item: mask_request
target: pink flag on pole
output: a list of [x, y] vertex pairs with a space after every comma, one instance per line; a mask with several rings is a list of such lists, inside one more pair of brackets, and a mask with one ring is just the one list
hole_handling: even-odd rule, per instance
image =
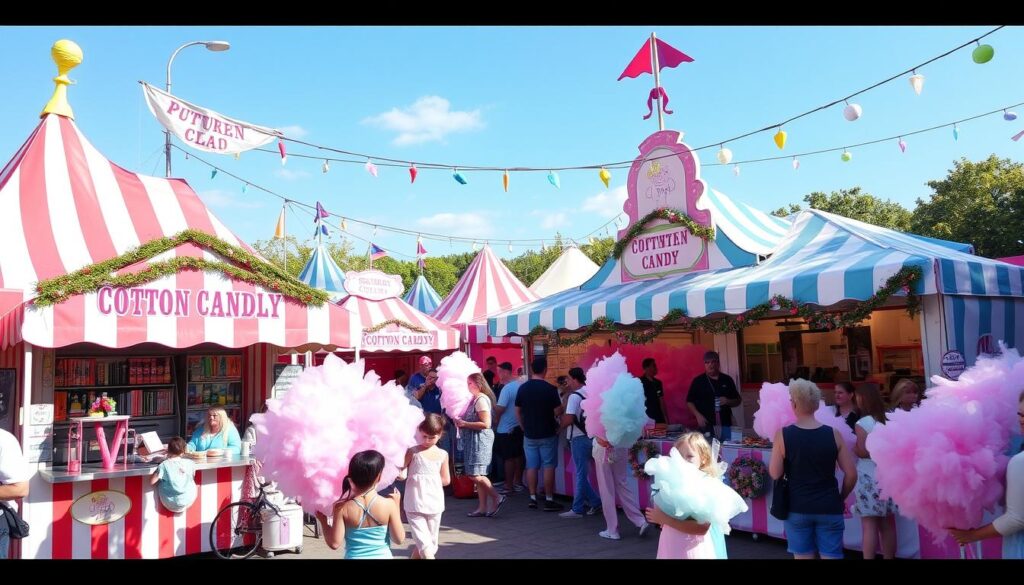
[[[648, 39], [618, 78], [619, 81], [626, 77], [635, 78], [645, 73], [653, 74], [650, 51], [650, 39]], [[655, 38], [659, 69], [673, 68], [684, 62], [693, 62], [693, 58], [678, 50], [659, 39]]]
[[427, 254], [427, 252], [420, 241], [417, 241], [417, 250], [416, 254], [419, 255], [423, 255]]

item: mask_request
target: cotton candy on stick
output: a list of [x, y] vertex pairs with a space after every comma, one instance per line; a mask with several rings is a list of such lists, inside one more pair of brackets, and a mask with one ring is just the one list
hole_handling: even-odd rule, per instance
[[349, 365], [332, 354], [327, 356], [322, 366], [308, 368], [299, 375], [289, 392], [279, 399], [268, 400], [268, 413], [253, 415], [252, 419], [260, 439], [253, 453], [263, 464], [263, 473], [269, 480], [276, 481], [284, 494], [300, 498], [306, 512], [328, 511], [343, 492], [342, 480], [347, 475], [350, 458], [358, 452], [374, 448], [385, 456], [386, 463], [379, 486], [383, 488], [395, 481], [407, 449], [415, 445], [415, 429], [423, 419], [422, 411], [409, 403], [403, 390], [392, 382], [381, 385], [379, 376], [372, 372], [365, 374], [362, 360]]
[[603, 423], [601, 412], [605, 392], [611, 388], [619, 374], [627, 373], [625, 358], [617, 352], [612, 355], [599, 360], [586, 371], [586, 398], [580, 402], [582, 411], [587, 418], [587, 432], [590, 437], [600, 437], [606, 439], [607, 432]]
[[468, 387], [467, 380], [470, 374], [482, 372], [479, 366], [474, 362], [463, 352], [455, 352], [442, 359], [438, 368], [438, 385], [441, 390], [440, 402], [448, 417], [462, 417], [467, 409], [472, 399], [472, 395]]

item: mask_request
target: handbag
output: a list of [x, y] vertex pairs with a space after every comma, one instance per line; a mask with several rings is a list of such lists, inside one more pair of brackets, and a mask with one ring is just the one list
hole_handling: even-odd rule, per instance
[[[789, 496], [788, 467], [787, 458], [783, 458], [784, 472], [781, 478], [773, 480], [773, 487], [772, 500], [770, 510], [770, 514], [778, 520], [786, 520], [789, 514], [790, 500]], [[783, 438], [783, 449], [785, 447]]]
[[7, 522], [9, 530], [9, 535], [11, 539], [21, 539], [29, 535], [29, 526], [13, 508], [5, 502], [0, 502], [0, 509], [3, 513], [3, 519]]
[[465, 474], [460, 472], [455, 474], [451, 481], [452, 489], [452, 493], [455, 498], [462, 499], [476, 498], [476, 484]]

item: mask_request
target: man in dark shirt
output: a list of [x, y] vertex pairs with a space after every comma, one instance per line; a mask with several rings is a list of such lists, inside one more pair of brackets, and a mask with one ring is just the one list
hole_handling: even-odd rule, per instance
[[442, 409], [440, 401], [440, 390], [436, 385], [438, 377], [437, 370], [431, 368], [426, 373], [425, 379], [424, 383], [412, 392], [413, 397], [420, 402], [425, 413], [433, 413], [442, 414]]
[[546, 511], [555, 511], [562, 510], [563, 506], [553, 500], [555, 472], [557, 461], [558, 442], [557, 433], [559, 425], [556, 419], [563, 409], [557, 388], [546, 381], [547, 361], [544, 356], [534, 358], [531, 364], [532, 378], [519, 386], [515, 402], [517, 418], [524, 433], [524, 448], [526, 459], [527, 482], [530, 495], [529, 508], [537, 508], [538, 469], [543, 466], [545, 494], [546, 500], [542, 508]]
[[687, 395], [687, 406], [697, 419], [698, 428], [701, 432], [715, 434], [717, 426], [717, 439], [722, 440], [731, 435], [729, 430], [732, 425], [731, 408], [740, 405], [741, 399], [734, 381], [729, 375], [720, 372], [720, 362], [718, 352], [708, 351], [704, 357], [705, 373], [694, 378]]
[[645, 397], [646, 413], [649, 418], [653, 419], [655, 423], [667, 423], [663, 392], [663, 386], [661, 381], [655, 377], [658, 372], [656, 363], [653, 358], [645, 358], [642, 363], [643, 373], [641, 380], [643, 386]]

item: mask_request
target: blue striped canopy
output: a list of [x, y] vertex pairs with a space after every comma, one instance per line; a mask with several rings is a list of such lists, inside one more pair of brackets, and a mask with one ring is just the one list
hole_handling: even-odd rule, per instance
[[[868, 300], [890, 277], [905, 266], [919, 266], [924, 273], [915, 290], [920, 294], [937, 294], [1024, 297], [1024, 268], [972, 255], [935, 242], [816, 210], [801, 211], [765, 261], [756, 265], [689, 273], [661, 279], [622, 283], [619, 263], [611, 258], [591, 280], [578, 289], [572, 289], [489, 318], [488, 330], [491, 335], [525, 334], [538, 324], [551, 329], [576, 330], [603, 316], [622, 324], [660, 319], [672, 309], [681, 309], [692, 317], [720, 314], [739, 314], [780, 294], [798, 301], [828, 307], [846, 300]], [[716, 224], [725, 231], [723, 223], [716, 217]]]
[[318, 243], [310, 258], [299, 275], [298, 279], [308, 285], [331, 293], [331, 298], [335, 300], [342, 298], [348, 294], [343, 287], [345, 277], [341, 269], [325, 249], [322, 244]]
[[405, 302], [412, 306], [422, 313], [431, 314], [441, 304], [441, 298], [422, 274], [420, 274], [413, 283], [408, 292], [404, 298]]

